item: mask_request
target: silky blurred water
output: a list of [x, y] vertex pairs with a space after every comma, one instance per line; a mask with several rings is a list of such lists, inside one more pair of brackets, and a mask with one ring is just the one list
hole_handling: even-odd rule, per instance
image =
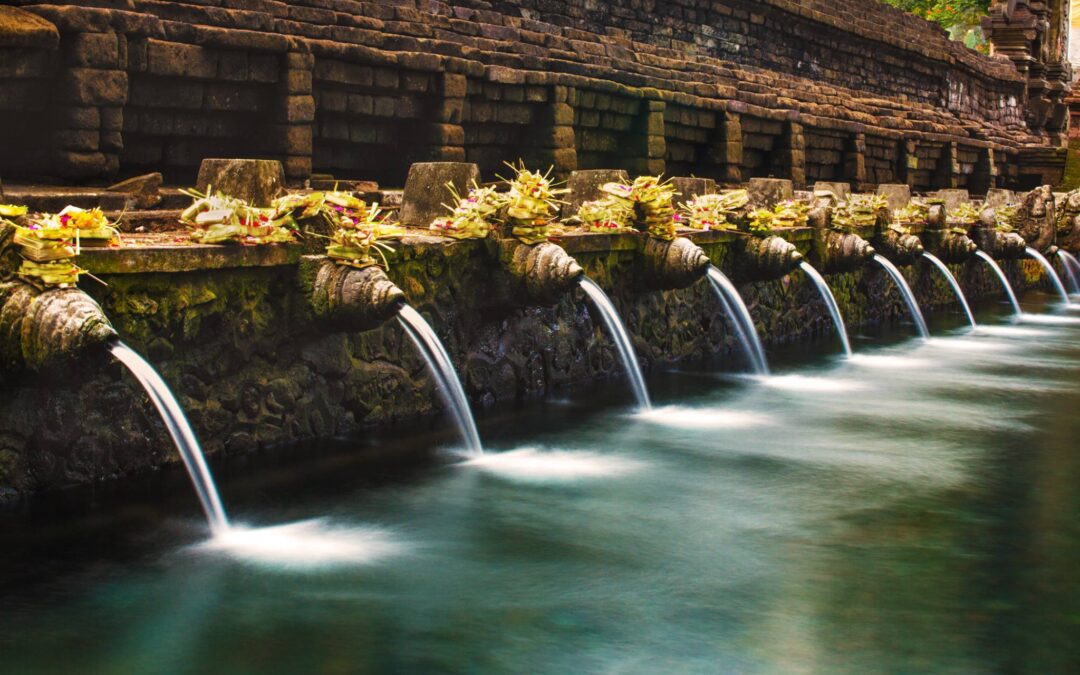
[[[650, 377], [656, 409], [640, 413], [621, 382], [478, 415], [488, 456], [467, 462], [445, 422], [401, 436], [347, 439], [215, 465], [219, 485], [239, 530], [212, 541], [181, 471], [53, 495], [0, 511], [0, 673], [938, 673], [1080, 673], [1080, 444], [1080, 325], [1063, 321], [1011, 324], [1007, 304], [976, 307], [980, 329], [970, 330], [962, 314], [930, 316], [933, 340], [912, 340], [910, 324], [852, 334], [857, 356], [845, 361], [829, 341], [770, 352], [774, 378], [688, 369]], [[1062, 312], [1047, 294], [1024, 297], [1025, 313]]]

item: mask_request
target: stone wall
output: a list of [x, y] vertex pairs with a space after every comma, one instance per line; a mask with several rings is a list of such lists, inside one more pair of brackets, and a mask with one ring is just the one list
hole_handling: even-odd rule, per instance
[[949, 41], [939, 28], [878, 3], [835, 0], [614, 0], [434, 1], [240, 0], [91, 0], [79, 3], [19, 0], [22, 10], [4, 9], [24, 22], [46, 20], [52, 37], [27, 44], [0, 34], [0, 62], [27, 75], [4, 85], [15, 100], [35, 100], [40, 111], [25, 137], [46, 160], [27, 166], [18, 153], [0, 158], [0, 175], [100, 179], [158, 168], [173, 182], [191, 183], [196, 162], [210, 153], [282, 159], [291, 180], [302, 181], [315, 171], [400, 185], [408, 162], [423, 160], [475, 161], [488, 171], [518, 157], [553, 165], [561, 176], [577, 168], [623, 168], [633, 172], [693, 172], [728, 182], [769, 175], [790, 177], [799, 185], [827, 176], [867, 186], [886, 180], [928, 189], [1047, 182], [1064, 155], [1046, 134], [1049, 114], [1032, 117], [1026, 107], [1030, 83], [1009, 60], [986, 58]]
[[[274, 257], [216, 255], [203, 261], [211, 269], [161, 257], [137, 270], [101, 262], [125, 253], [104, 251], [85, 261], [109, 286], [86, 285], [112, 319], [122, 338], [153, 361], [173, 388], [210, 455], [237, 454], [301, 439], [321, 438], [412, 421], [435, 414], [440, 406], [430, 375], [396, 321], [360, 334], [328, 332], [316, 327], [297, 283], [297, 266]], [[413, 238], [400, 248], [390, 275], [443, 339], [476, 410], [499, 401], [528, 401], [557, 389], [622, 376], [616, 351], [579, 290], [552, 307], [527, 306], [502, 299], [497, 268], [485, 243]], [[0, 405], [0, 494], [14, 494], [102, 480], [179, 461], [150, 403], [120, 366], [103, 355], [85, 359], [77, 369], [57, 377], [9, 376]], [[647, 371], [673, 364], [722, 369], [743, 369], [742, 358], [715, 297], [703, 280], [686, 290], [657, 292], [644, 288], [633, 236], [581, 235], [563, 241], [589, 274], [610, 292]], [[813, 287], [800, 272], [776, 281], [740, 285], [766, 344], [832, 335], [833, 327]], [[829, 278], [852, 332], [867, 324], [907, 316], [904, 304], [877, 266]], [[956, 307], [952, 293], [927, 264], [905, 269], [926, 312]], [[1000, 286], [981, 264], [955, 267], [969, 298], [1001, 297]], [[1009, 262], [1005, 267], [1019, 288], [1029, 287], [1039, 275], [1034, 267]], [[730, 268], [730, 244], [716, 238], [703, 245], [716, 265]], [[793, 238], [804, 251], [810, 245], [807, 233]]]

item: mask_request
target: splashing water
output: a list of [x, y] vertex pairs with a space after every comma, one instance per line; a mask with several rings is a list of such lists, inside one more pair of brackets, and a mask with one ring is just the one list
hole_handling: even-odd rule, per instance
[[999, 278], [1013, 308], [1014, 314], [1018, 316], [1022, 314], [1021, 308], [1017, 298], [1007, 277], [1004, 272], [995, 260], [988, 254], [985, 251], [979, 250], [974, 254], [987, 263]]
[[800, 269], [813, 281], [827, 307], [843, 346], [845, 355], [851, 357], [852, 351], [842, 316], [838, 305], [827, 283], [818, 271], [806, 261], [802, 261], [799, 265]]
[[933, 255], [924, 252], [922, 257], [936, 267], [947, 280], [959, 301], [971, 326], [976, 327], [976, 321], [960, 285], [958, 281], [945, 264], [940, 259]]
[[512, 480], [528, 483], [558, 482], [597, 479], [624, 475], [639, 470], [645, 463], [615, 455], [608, 455], [592, 452], [581, 452], [525, 447], [506, 452], [490, 453], [466, 462], [463, 466], [474, 467], [488, 473]]
[[181, 407], [164, 381], [152, 366], [136, 352], [120, 340], [108, 345], [109, 352], [126, 367], [140, 383], [157, 409], [184, 463], [211, 528], [216, 535], [229, 531], [229, 523], [214, 481], [198, 441]]
[[335, 526], [322, 519], [316, 519], [268, 527], [252, 528], [236, 525], [194, 548], [198, 551], [222, 554], [240, 561], [273, 567], [296, 568], [320, 568], [367, 564], [379, 559], [401, 553], [405, 546], [393, 540], [387, 532], [371, 527], [362, 528]]
[[739, 339], [740, 344], [755, 372], [760, 375], [769, 375], [769, 369], [763, 346], [758, 335], [751, 315], [737, 289], [727, 276], [711, 264], [708, 269], [708, 280], [715, 294], [720, 301], [731, 320]]
[[893, 281], [910, 311], [912, 318], [921, 337], [925, 339], [929, 337], [929, 331], [917, 301], [909, 285], [897, 267], [890, 261], [879, 254], [875, 254], [873, 258], [887, 273]]
[[733, 410], [716, 407], [666, 406], [634, 415], [638, 419], [655, 425], [685, 429], [715, 429], [738, 428], [771, 424], [770, 417], [759, 413]]
[[587, 277], [583, 276], [578, 283], [594, 304], [601, 316], [619, 352], [631, 382], [639, 407], [646, 409], [651, 409], [651, 403], [640, 367], [629, 336], [610, 299], [596, 283]]
[[1080, 262], [1070, 253], [1062, 249], [1058, 249], [1057, 254], [1062, 263], [1063, 268], [1070, 285], [1072, 294], [1080, 294], [1080, 282], [1077, 277], [1077, 269], [1080, 269]]
[[437, 335], [422, 315], [409, 305], [403, 304], [398, 311], [399, 321], [423, 357], [429, 369], [435, 378], [444, 401], [454, 418], [471, 455], [478, 455], [483, 453], [482, 443], [463, 388], [447, 352]]
[[1069, 296], [1051, 263], [1038, 251], [1028, 246], [1025, 251], [1028, 256], [1038, 261], [1046, 272], [1047, 277], [1051, 282], [1062, 298], [1064, 305], [1071, 305]]

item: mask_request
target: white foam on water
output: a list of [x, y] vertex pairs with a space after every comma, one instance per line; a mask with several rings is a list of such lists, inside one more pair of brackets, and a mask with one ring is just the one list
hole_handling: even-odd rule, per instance
[[956, 351], [979, 352], [1007, 351], [1011, 346], [1000, 342], [990, 342], [969, 338], [931, 338], [925, 342], [927, 347]]
[[265, 566], [289, 568], [321, 568], [360, 565], [368, 564], [403, 552], [406, 546], [392, 538], [389, 532], [375, 527], [353, 527], [333, 525], [324, 519], [313, 519], [281, 525], [257, 528], [234, 525], [194, 548], [200, 552], [220, 554], [236, 560]]
[[903, 355], [869, 354], [854, 354], [847, 360], [852, 364], [863, 367], [887, 369], [913, 369], [930, 367], [931, 361], [924, 359]]
[[1064, 316], [1044, 314], [1024, 314], [1019, 317], [1019, 322], [1028, 323], [1054, 325], [1076, 325], [1080, 324], [1080, 317]]
[[635, 472], [644, 467], [644, 462], [617, 456], [581, 451], [552, 450], [534, 447], [525, 447], [505, 452], [490, 452], [464, 462], [459, 466], [472, 467], [493, 475], [518, 481], [539, 483], [590, 480], [620, 476]]
[[996, 337], [1021, 338], [1040, 337], [1048, 336], [1053, 334], [1052, 332], [1036, 328], [1030, 328], [1019, 326], [988, 326], [980, 325], [973, 330], [974, 334]]
[[858, 381], [828, 377], [821, 377], [801, 375], [785, 375], [758, 379], [765, 386], [788, 391], [822, 393], [837, 393], [863, 390], [869, 388], [867, 384]]
[[647, 422], [665, 426], [690, 429], [706, 429], [739, 428], [763, 425], [773, 423], [767, 416], [756, 413], [712, 407], [668, 406], [636, 413], [633, 417]]

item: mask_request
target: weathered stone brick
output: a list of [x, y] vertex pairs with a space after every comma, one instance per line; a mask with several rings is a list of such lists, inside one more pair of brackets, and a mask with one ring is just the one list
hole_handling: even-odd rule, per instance
[[61, 130], [54, 133], [52, 139], [55, 147], [75, 151], [95, 151], [99, 149], [99, 145], [100, 135], [98, 130]]
[[65, 100], [78, 104], [103, 105], [117, 106], [126, 103], [128, 92], [128, 78], [125, 72], [113, 70], [103, 70], [83, 68], [73, 68], [66, 71], [62, 80], [61, 89]]
[[286, 77], [286, 88], [289, 93], [296, 94], [310, 94], [312, 91], [312, 72], [309, 70], [288, 70]]
[[431, 126], [431, 134], [430, 139], [433, 144], [440, 146], [463, 146], [465, 142], [465, 136], [463, 128], [458, 125], [436, 124]]
[[442, 76], [441, 93], [445, 98], [464, 98], [467, 94], [467, 79], [465, 75], [447, 73]]
[[248, 54], [244, 52], [232, 51], [220, 53], [218, 58], [217, 71], [217, 78], [221, 80], [236, 82], [248, 81], [249, 77], [249, 63]]
[[206, 110], [255, 112], [260, 110], [262, 102], [258, 91], [250, 87], [241, 87], [233, 85], [212, 83], [206, 85], [205, 93], [203, 99], [203, 105]]
[[361, 94], [348, 94], [347, 108], [350, 113], [368, 115], [373, 115], [375, 107], [375, 100], [373, 96]]
[[217, 75], [218, 62], [217, 55], [214, 51], [200, 46], [167, 42], [152, 39], [147, 42], [148, 71], [153, 74], [163, 76], [196, 78], [201, 79], [214, 79]]
[[119, 39], [115, 33], [76, 33], [64, 44], [68, 62], [77, 66], [83, 66], [112, 69], [119, 68], [123, 65], [120, 58]]
[[57, 112], [57, 123], [59, 128], [68, 129], [85, 129], [96, 130], [101, 128], [101, 120], [100, 109], [96, 107], [67, 106]]
[[314, 120], [315, 114], [314, 100], [312, 96], [308, 95], [306, 96], [288, 96], [285, 102], [284, 115], [285, 121], [292, 122], [310, 122]]

